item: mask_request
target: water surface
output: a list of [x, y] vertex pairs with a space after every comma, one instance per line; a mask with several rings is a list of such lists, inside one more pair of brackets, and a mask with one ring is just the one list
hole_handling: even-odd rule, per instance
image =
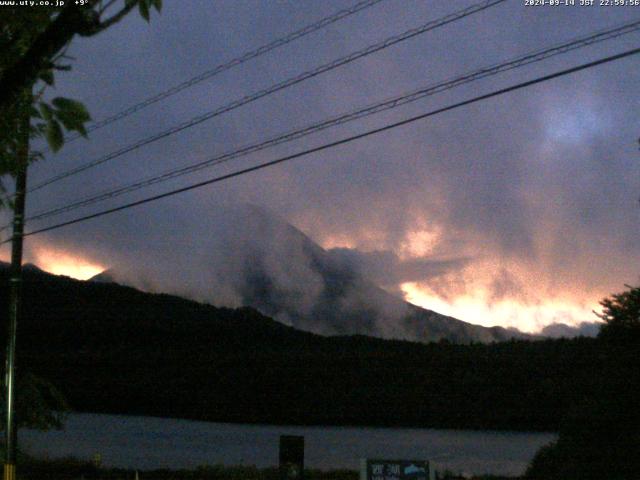
[[63, 431], [41, 432], [21, 430], [19, 440], [22, 447], [33, 453], [54, 458], [71, 455], [89, 460], [99, 453], [105, 465], [126, 468], [150, 469], [161, 468], [190, 468], [206, 464], [277, 466], [279, 434], [303, 435], [305, 439], [305, 463], [308, 467], [326, 469], [340, 468], [359, 469], [359, 458], [403, 458], [430, 459], [440, 469], [478, 474], [487, 473], [507, 475], [520, 475], [539, 447], [555, 439], [555, 435], [547, 433], [513, 433], [481, 431], [344, 427], [309, 427], [229, 424], [159, 418], [89, 414], [71, 414]]

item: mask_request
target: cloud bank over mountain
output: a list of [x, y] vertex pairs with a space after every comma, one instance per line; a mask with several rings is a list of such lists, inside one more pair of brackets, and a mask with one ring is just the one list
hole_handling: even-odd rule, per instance
[[[489, 329], [473, 325], [413, 306], [377, 285], [387, 285], [397, 290], [399, 284], [408, 279], [428, 280], [456, 268], [464, 259], [440, 260], [419, 259], [405, 262], [389, 252], [364, 253], [348, 249], [325, 250], [288, 223], [256, 206], [243, 205], [218, 213], [212, 226], [210, 248], [205, 255], [198, 255], [191, 248], [188, 253], [196, 256], [187, 265], [174, 257], [163, 261], [148, 262], [155, 254], [148, 251], [144, 262], [138, 261], [130, 256], [121, 257], [110, 270], [96, 277], [93, 281], [113, 281], [152, 291], [174, 293], [218, 305], [252, 306], [284, 323], [301, 329], [324, 334], [362, 334], [390, 338], [424, 341], [449, 340], [459, 342], [504, 340], [520, 333], [499, 328]], [[195, 264], [207, 269], [207, 278], [193, 275]]]
[[601, 324], [597, 322], [583, 322], [576, 326], [572, 326], [561, 323], [555, 323], [547, 326], [542, 329], [541, 334], [543, 336], [554, 338], [560, 338], [562, 337], [569, 338], [581, 336], [589, 337], [593, 337], [597, 336]]
[[[76, 256], [101, 265], [122, 267], [143, 264], [150, 274], [135, 280], [161, 290], [173, 285], [177, 292], [237, 305], [243, 300], [235, 268], [246, 269], [241, 249], [262, 251], [254, 232], [217, 215], [220, 210], [245, 202], [265, 206], [301, 230], [335, 257], [395, 293], [401, 292], [423, 305], [475, 323], [509, 325], [535, 332], [554, 322], [572, 325], [593, 321], [599, 299], [639, 282], [640, 248], [640, 165], [637, 145], [640, 71], [631, 58], [442, 114], [414, 124], [192, 192], [28, 239], [27, 255], [37, 247]], [[28, 201], [31, 214], [174, 168], [180, 168], [285, 132], [536, 50], [629, 21], [627, 9], [577, 8], [524, 8], [521, 2], [506, 2], [500, 6], [403, 43], [259, 101], [31, 195]], [[214, 2], [193, 0], [187, 9], [179, 2], [166, 5], [162, 15], [148, 25], [133, 16], [97, 37], [72, 43], [73, 72], [57, 75], [56, 94], [84, 101], [95, 119], [102, 118], [345, 6], [334, 2]], [[255, 91], [475, 2], [409, 2], [382, 2], [366, 12], [202, 84], [69, 145], [30, 169], [30, 181], [35, 183]], [[132, 200], [310, 148], [549, 73], [636, 47], [637, 33], [464, 86], [421, 101], [203, 171], [105, 204], [109, 207]], [[318, 278], [301, 251], [278, 252], [275, 239], [263, 266], [283, 289], [305, 287], [292, 301], [304, 312], [319, 294]], [[301, 256], [294, 271], [288, 272], [279, 255]], [[47, 226], [33, 221], [27, 228]]]

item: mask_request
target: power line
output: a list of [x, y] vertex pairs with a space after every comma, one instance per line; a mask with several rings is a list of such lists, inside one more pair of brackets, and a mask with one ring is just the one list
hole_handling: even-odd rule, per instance
[[[92, 132], [112, 123], [127, 117], [149, 106], [176, 94], [184, 90], [253, 59], [330, 25], [379, 3], [384, 0], [364, 0], [348, 8], [339, 11], [314, 23], [305, 26], [297, 30], [241, 55], [202, 73], [167, 90], [150, 97], [111, 116], [92, 124], [87, 128], [87, 132]], [[82, 137], [78, 133], [69, 137], [66, 141], [70, 142]]]
[[48, 210], [39, 212], [27, 218], [28, 221], [41, 220], [131, 192], [184, 175], [217, 165], [273, 146], [292, 141], [322, 130], [349, 122], [419, 100], [426, 97], [481, 79], [544, 60], [551, 57], [640, 30], [640, 19], [623, 25], [604, 30], [541, 50], [534, 51], [504, 62], [479, 69], [463, 75], [367, 106], [339, 116], [276, 136], [270, 139], [249, 145], [188, 166], [170, 170], [132, 183], [109, 190]]
[[[160, 194], [88, 215], [23, 234], [29, 236], [53, 230], [131, 208], [222, 181], [321, 151], [325, 150], [402, 126], [442, 113], [507, 93], [518, 90], [563, 76], [634, 55], [640, 53], [640, 47], [628, 51], [540, 77], [447, 106], [416, 116], [409, 118], [336, 141], [240, 170]], [[8, 243], [10, 239], [0, 244]]]
[[427, 23], [419, 27], [411, 29], [338, 59], [273, 85], [267, 88], [241, 98], [209, 112], [193, 118], [169, 129], [141, 140], [135, 143], [110, 153], [102, 157], [52, 177], [32, 187], [28, 192], [33, 192], [58, 181], [77, 174], [142, 147], [223, 114], [276, 92], [307, 80], [406, 40], [448, 24], [501, 3], [507, 0], [486, 0], [479, 3]]

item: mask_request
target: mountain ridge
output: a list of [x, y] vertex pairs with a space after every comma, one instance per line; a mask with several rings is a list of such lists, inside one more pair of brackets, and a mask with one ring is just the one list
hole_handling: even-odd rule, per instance
[[[220, 308], [171, 295], [146, 292], [113, 283], [88, 282], [26, 268], [17, 343], [18, 375], [28, 372], [50, 381], [61, 391], [74, 411], [169, 417], [225, 422], [288, 424], [400, 426], [444, 428], [555, 430], [561, 416], [581, 395], [599, 387], [589, 379], [599, 378], [604, 345], [592, 339], [522, 341], [464, 345], [441, 342], [428, 344], [355, 335], [324, 336], [295, 329], [270, 318], [251, 308]], [[8, 268], [0, 268], [0, 308], [8, 309]], [[0, 330], [0, 343], [6, 343], [6, 330]]]
[[[231, 287], [238, 297], [238, 304], [255, 308], [264, 314], [299, 329], [327, 335], [367, 335], [382, 338], [425, 342], [447, 340], [455, 343], [490, 342], [532, 337], [519, 331], [498, 326], [486, 327], [470, 323], [411, 304], [380, 287], [343, 255], [324, 249], [304, 233], [283, 219], [255, 205], [245, 205], [236, 209], [234, 216], [235, 223], [219, 234], [223, 237], [217, 251], [229, 252], [225, 260], [230, 263], [223, 268], [216, 265], [210, 267], [213, 276], [219, 268], [219, 282]], [[145, 278], [137, 272], [124, 274], [113, 267], [93, 277], [92, 281], [120, 283], [149, 291], [157, 291], [146, 286], [157, 284], [157, 277]], [[184, 296], [181, 286], [175, 286], [160, 291]]]

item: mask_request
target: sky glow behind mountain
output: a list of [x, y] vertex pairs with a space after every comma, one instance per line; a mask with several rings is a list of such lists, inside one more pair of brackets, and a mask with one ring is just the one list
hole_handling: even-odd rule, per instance
[[[206, 220], [229, 206], [251, 202], [279, 215], [327, 249], [354, 249], [361, 266], [378, 284], [418, 305], [474, 323], [537, 331], [556, 321], [573, 325], [597, 319], [592, 313], [601, 298], [638, 282], [640, 258], [640, 154], [637, 141], [640, 134], [639, 58], [632, 57], [457, 110], [337, 148], [165, 200], [27, 239], [25, 259], [53, 272], [83, 278], [115, 264], [165, 262], [167, 270], [188, 270], [175, 278], [174, 293], [189, 294], [191, 286], [207, 281], [206, 270], [217, 267], [209, 258], [217, 228]], [[173, 168], [188, 165], [265, 138], [535, 50], [640, 17], [640, 7], [524, 7], [524, 2], [514, 0], [415, 38], [258, 101], [30, 195], [27, 210], [32, 213]], [[164, 11], [148, 25], [135, 14], [95, 39], [75, 39], [69, 53], [75, 59], [71, 73], [58, 73], [54, 94], [83, 100], [96, 120], [103, 118], [286, 33], [352, 4], [346, 1], [248, 2], [192, 0], [166, 3]], [[31, 185], [236, 99], [393, 35], [474, 3], [467, 1], [385, 0], [380, 4], [91, 134], [90, 140], [71, 143], [30, 170]], [[474, 83], [360, 121], [326, 131], [102, 204], [113, 206], [309, 148], [539, 76], [640, 46], [640, 34], [636, 33]], [[98, 209], [94, 206], [55, 218], [61, 222]], [[55, 222], [28, 223], [29, 231]], [[212, 294], [211, 301], [225, 301], [226, 296]], [[232, 258], [238, 251], [215, 252]]]

